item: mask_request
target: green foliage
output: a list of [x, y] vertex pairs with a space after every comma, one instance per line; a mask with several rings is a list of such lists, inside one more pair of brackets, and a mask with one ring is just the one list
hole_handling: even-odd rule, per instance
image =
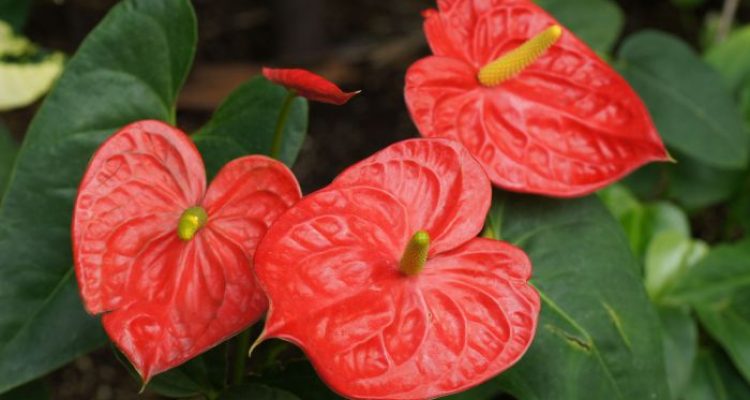
[[721, 77], [707, 65], [684, 43], [675, 37], [655, 31], [646, 31], [629, 37], [620, 49], [618, 68], [638, 92], [647, 105], [662, 137], [669, 146], [700, 162], [713, 167], [727, 169], [742, 169], [748, 164], [748, 136], [736, 106], [729, 93], [723, 87]]
[[0, 0], [0, 20], [4, 21], [12, 26], [12, 27], [16, 32], [20, 32], [26, 21], [32, 2], [31, 0]]
[[745, 382], [741, 378], [731, 364], [719, 350], [713, 349], [706, 349], [699, 352], [692, 377], [689, 385], [685, 392], [684, 400], [735, 400], [747, 398], [750, 391], [750, 386]]
[[697, 325], [686, 308], [667, 308], [661, 307], [659, 311], [663, 340], [667, 374], [672, 399], [681, 399], [690, 381], [698, 347], [698, 332]]
[[105, 339], [98, 320], [85, 314], [80, 301], [71, 264], [69, 228], [76, 189], [89, 158], [97, 146], [119, 127], [136, 120], [150, 118], [173, 122], [175, 98], [190, 68], [195, 47], [196, 31], [193, 12], [186, 0], [130, 0], [117, 5], [84, 42], [34, 119], [13, 167], [11, 178], [0, 207], [0, 361], [0, 392], [39, 376], [104, 343]]
[[243, 384], [230, 389], [219, 397], [219, 400], [244, 400], [248, 399], [259, 400], [299, 400], [300, 398], [290, 393], [280, 389], [271, 388], [263, 385], [253, 384]]
[[[264, 78], [258, 77], [244, 84], [234, 91], [216, 111], [205, 127], [193, 137], [205, 161], [207, 170], [212, 177], [222, 165], [233, 159], [246, 154], [264, 154], [273, 156], [291, 167], [294, 163], [301, 148], [307, 131], [308, 111], [307, 100], [289, 93], [286, 89], [270, 82]], [[281, 136], [278, 154], [272, 154], [277, 135]]]
[[[658, 318], [641, 284], [637, 265], [629, 250], [628, 243], [619, 226], [596, 198], [560, 201], [528, 196], [497, 196], [491, 213], [496, 223], [495, 236], [520, 246], [528, 253], [534, 266], [533, 283], [542, 296], [542, 311], [535, 340], [527, 353], [518, 364], [486, 385], [507, 391], [520, 399], [559, 399], [604, 398], [613, 399], [666, 398], [668, 394]], [[479, 393], [488, 393], [488, 387], [481, 387], [456, 398], [487, 398]]]
[[557, 19], [598, 52], [605, 54], [609, 52], [618, 38], [624, 25], [624, 16], [616, 2], [609, 0], [535, 0], [538, 4], [553, 15]]
[[0, 120], [0, 196], [2, 196], [14, 162], [17, 151], [17, 146], [4, 124]]

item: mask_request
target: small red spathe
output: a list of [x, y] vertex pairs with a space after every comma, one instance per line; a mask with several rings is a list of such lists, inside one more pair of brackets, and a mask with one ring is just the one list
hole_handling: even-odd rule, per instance
[[[281, 163], [263, 156], [248, 156], [232, 161], [221, 170], [207, 190], [203, 161], [190, 139], [179, 130], [159, 121], [142, 121], [124, 127], [101, 146], [92, 159], [81, 184], [76, 202], [72, 230], [75, 269], [86, 310], [93, 314], [103, 314], [102, 321], [108, 334], [147, 382], [153, 375], [178, 365], [236, 334], [260, 318], [267, 308], [267, 300], [254, 279], [252, 259], [257, 243], [274, 220], [301, 197], [299, 186], [291, 172]], [[178, 237], [177, 228], [183, 211], [196, 206], [202, 207], [207, 215], [207, 222], [189, 241]]]

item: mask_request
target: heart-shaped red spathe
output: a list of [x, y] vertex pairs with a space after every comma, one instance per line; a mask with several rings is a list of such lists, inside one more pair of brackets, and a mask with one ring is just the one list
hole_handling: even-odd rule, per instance
[[[477, 238], [490, 205], [491, 185], [477, 161], [458, 142], [442, 139], [416, 139], [397, 143], [346, 170], [330, 186], [303, 199], [277, 220], [259, 245], [255, 260], [257, 277], [269, 297], [270, 307], [262, 339], [276, 337], [295, 343], [303, 349], [325, 382], [344, 397], [362, 399], [427, 399], [465, 390], [505, 370], [521, 357], [533, 339], [540, 305], [538, 295], [528, 283], [532, 266], [522, 250], [501, 241]], [[399, 272], [399, 261], [412, 234], [425, 229], [432, 239], [428, 259], [421, 274], [410, 277]]]
[[[153, 375], [178, 365], [241, 331], [261, 317], [267, 308], [267, 301], [254, 278], [252, 260], [257, 243], [275, 219], [301, 198], [300, 189], [292, 173], [281, 163], [263, 156], [246, 156], [228, 163], [218, 174], [207, 191], [203, 161], [190, 139], [178, 129], [158, 121], [142, 121], [124, 127], [102, 145], [92, 159], [81, 184], [76, 202], [72, 230], [75, 269], [86, 310], [93, 314], [104, 313], [102, 320], [108, 335], [123, 352], [146, 381]], [[208, 215], [207, 223], [187, 242], [177, 235], [178, 221], [185, 210], [195, 206], [202, 206]]]
[[273, 69], [264, 67], [262, 71], [264, 77], [272, 82], [279, 84], [293, 91], [298, 95], [313, 101], [337, 105], [342, 105], [346, 103], [353, 97], [359, 93], [359, 91], [351, 92], [343, 92], [338, 86], [319, 75], [303, 69]]
[[405, 93], [406, 103], [421, 134], [426, 137], [448, 137], [461, 141], [484, 167], [493, 183], [508, 190], [566, 197], [585, 195], [614, 182], [645, 163], [669, 158], [645, 106], [627, 82], [568, 30], [563, 28], [562, 36], [548, 51], [518, 75], [494, 87], [484, 87], [477, 79], [479, 69], [558, 22], [529, 0], [438, 0], [439, 9], [425, 12], [424, 30], [434, 55], [417, 62], [407, 71]]

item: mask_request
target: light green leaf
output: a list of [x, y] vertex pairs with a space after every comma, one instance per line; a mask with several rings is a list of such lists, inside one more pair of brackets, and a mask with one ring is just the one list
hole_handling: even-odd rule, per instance
[[737, 292], [744, 290], [750, 290], [750, 240], [746, 240], [737, 244], [717, 246], [702, 260], [687, 271], [665, 295], [665, 301], [671, 304], [685, 304], [698, 306], [711, 302], [719, 302]]
[[669, 230], [656, 234], [652, 239], [646, 252], [645, 263], [645, 285], [651, 299], [656, 303], [661, 303], [665, 292], [675, 285], [687, 271], [708, 253], [708, 245], [698, 240], [693, 240], [682, 232]]
[[727, 88], [731, 89], [735, 93], [739, 92], [742, 88], [750, 84], [750, 50], [750, 24], [733, 32], [726, 40], [719, 44], [712, 47], [705, 55], [705, 60], [719, 72], [723, 78]]
[[624, 25], [624, 14], [615, 1], [608, 0], [535, 0], [539, 5], [549, 12], [564, 25], [572, 31], [596, 51], [603, 53], [608, 53], [618, 38]]
[[685, 43], [670, 35], [654, 31], [645, 31], [629, 37], [620, 49], [618, 68], [638, 92], [647, 105], [661, 135], [668, 145], [707, 165], [728, 169], [743, 169], [748, 163], [748, 136], [737, 108], [731, 96], [724, 87], [721, 77], [695, 54]]
[[637, 265], [619, 225], [597, 199], [555, 200], [538, 197], [510, 195], [495, 199], [492, 213], [500, 213], [501, 229], [496, 235], [523, 248], [531, 258], [533, 267], [533, 282], [542, 297], [542, 310], [534, 342], [524, 357], [512, 368], [483, 386], [463, 394], [467, 400], [487, 397], [470, 397], [474, 393], [488, 393], [488, 386], [507, 391], [520, 400], [565, 399], [662, 399], [669, 397], [658, 317], [643, 288]]
[[661, 324], [668, 381], [673, 400], [681, 399], [691, 377], [698, 346], [698, 330], [695, 322], [690, 314], [689, 310], [676, 308], [659, 308], [659, 315]]
[[[237, 88], [218, 109], [203, 129], [192, 137], [203, 156], [209, 175], [213, 175], [225, 164], [235, 158], [249, 154], [263, 154], [275, 157], [291, 167], [294, 163], [301, 148], [307, 131], [308, 113], [308, 104], [306, 99], [291, 94], [284, 88], [268, 81], [264, 78], [258, 77]], [[274, 155], [274, 143], [278, 143], [279, 147]]]
[[703, 349], [698, 354], [690, 383], [684, 394], [684, 400], [737, 400], [750, 398], [750, 386], [746, 383], [727, 359], [725, 355], [718, 350], [712, 349]]
[[126, 0], [115, 7], [85, 40], [35, 117], [16, 160], [6, 192], [0, 203], [0, 393], [37, 377], [102, 344], [105, 339], [98, 321], [85, 313], [80, 301], [71, 264], [70, 221], [78, 183], [93, 152], [102, 141], [125, 124], [138, 120], [151, 118], [174, 122], [175, 99], [191, 65], [196, 39], [195, 17], [188, 0]]

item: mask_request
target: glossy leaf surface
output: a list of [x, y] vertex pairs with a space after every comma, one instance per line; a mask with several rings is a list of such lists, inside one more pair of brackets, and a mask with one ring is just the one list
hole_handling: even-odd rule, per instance
[[300, 398], [290, 393], [283, 390], [257, 384], [244, 384], [231, 388], [219, 396], [217, 400], [245, 400], [249, 399], [256, 400], [300, 400]]
[[[521, 358], [533, 337], [540, 299], [527, 282], [532, 268], [521, 250], [502, 242], [477, 238], [490, 200], [490, 186], [478, 163], [456, 142], [439, 139], [418, 139], [397, 143], [345, 171], [332, 185], [303, 199], [273, 225], [259, 247], [256, 257], [256, 272], [269, 297], [271, 305], [263, 338], [277, 337], [298, 344], [308, 355], [319, 374], [334, 390], [350, 398], [385, 399], [431, 398], [466, 389], [497, 374]], [[421, 274], [409, 277], [399, 272], [399, 260], [413, 232], [426, 229], [432, 238], [430, 255]]]
[[647, 162], [666, 159], [667, 155], [645, 107], [630, 86], [589, 48], [565, 28], [559, 40], [542, 56], [517, 76], [494, 87], [481, 86], [477, 78], [479, 69], [557, 22], [539, 7], [526, 0], [500, 1], [439, 1], [440, 10], [426, 12], [425, 31], [434, 55], [416, 62], [407, 72], [405, 94], [407, 106], [421, 134], [427, 137], [448, 137], [461, 141], [483, 165], [493, 183], [505, 189], [564, 197], [580, 196], [594, 191], [620, 178]]
[[534, 266], [533, 284], [542, 297], [542, 309], [534, 342], [522, 360], [503, 374], [480, 387], [460, 395], [455, 398], [470, 400], [482, 398], [482, 393], [508, 392], [519, 400], [638, 399], [666, 399], [669, 395], [665, 374], [659, 324], [655, 310], [647, 298], [635, 260], [619, 225], [596, 198], [560, 201], [530, 196], [497, 196], [490, 214], [496, 222], [492, 232], [497, 237], [518, 245], [528, 253]]
[[663, 340], [667, 375], [671, 396], [675, 400], [682, 399], [687, 387], [689, 386], [697, 355], [698, 347], [698, 330], [697, 325], [690, 313], [689, 309], [673, 308], [661, 308], [658, 310]]
[[[307, 131], [308, 119], [308, 103], [303, 97], [287, 98], [287, 91], [258, 76], [237, 88], [221, 105], [215, 112], [208, 123], [196, 134], [192, 136], [204, 159], [209, 178], [214, 176], [221, 167], [232, 159], [249, 154], [263, 154], [274, 157], [291, 167], [294, 163], [301, 148]], [[273, 154], [273, 148], [278, 136], [280, 136], [278, 154]]]
[[195, 43], [195, 24], [193, 12], [188, 2], [183, 0], [127, 0], [116, 6], [82, 44], [33, 121], [14, 165], [11, 178], [0, 206], [0, 392], [39, 376], [104, 343], [106, 339], [97, 320], [84, 313], [75, 285], [70, 248], [70, 224], [76, 190], [89, 158], [101, 141], [129, 122], [146, 118], [171, 120], [176, 96], [191, 64]]
[[597, 52], [606, 53], [610, 50], [619, 36], [624, 25], [624, 15], [617, 3], [611, 0], [536, 0], [535, 2], [551, 14]]
[[[207, 190], [201, 157], [189, 138], [177, 129], [158, 121], [142, 121], [125, 127], [105, 142], [92, 159], [79, 189], [73, 224], [74, 261], [81, 292], [87, 310], [93, 314], [104, 313], [103, 324], [109, 335], [147, 382], [153, 375], [182, 363], [241, 331], [261, 317], [267, 306], [265, 297], [258, 287], [253, 275], [251, 262], [257, 243], [274, 220], [302, 196], [293, 174], [280, 163], [264, 156], [247, 156], [233, 161], [222, 168]], [[201, 206], [207, 214], [207, 223], [189, 240], [182, 240], [176, 233], [182, 212], [194, 206]]]
[[696, 307], [701, 324], [714, 339], [719, 342], [746, 381], [750, 381], [750, 286], [746, 286], [743, 291], [737, 292], [733, 295], [729, 295], [715, 303]]
[[670, 35], [654, 31], [645, 31], [629, 37], [619, 51], [619, 69], [643, 98], [653, 115], [656, 124], [666, 143], [694, 159], [710, 166], [727, 169], [740, 169], [748, 164], [748, 136], [734, 101], [722, 82], [722, 78], [693, 52], [687, 44]]
[[359, 92], [344, 92], [335, 84], [320, 76], [304, 69], [281, 69], [263, 68], [263, 75], [269, 80], [283, 86], [292, 91], [296, 94], [309, 100], [337, 105], [342, 105], [346, 103]]

